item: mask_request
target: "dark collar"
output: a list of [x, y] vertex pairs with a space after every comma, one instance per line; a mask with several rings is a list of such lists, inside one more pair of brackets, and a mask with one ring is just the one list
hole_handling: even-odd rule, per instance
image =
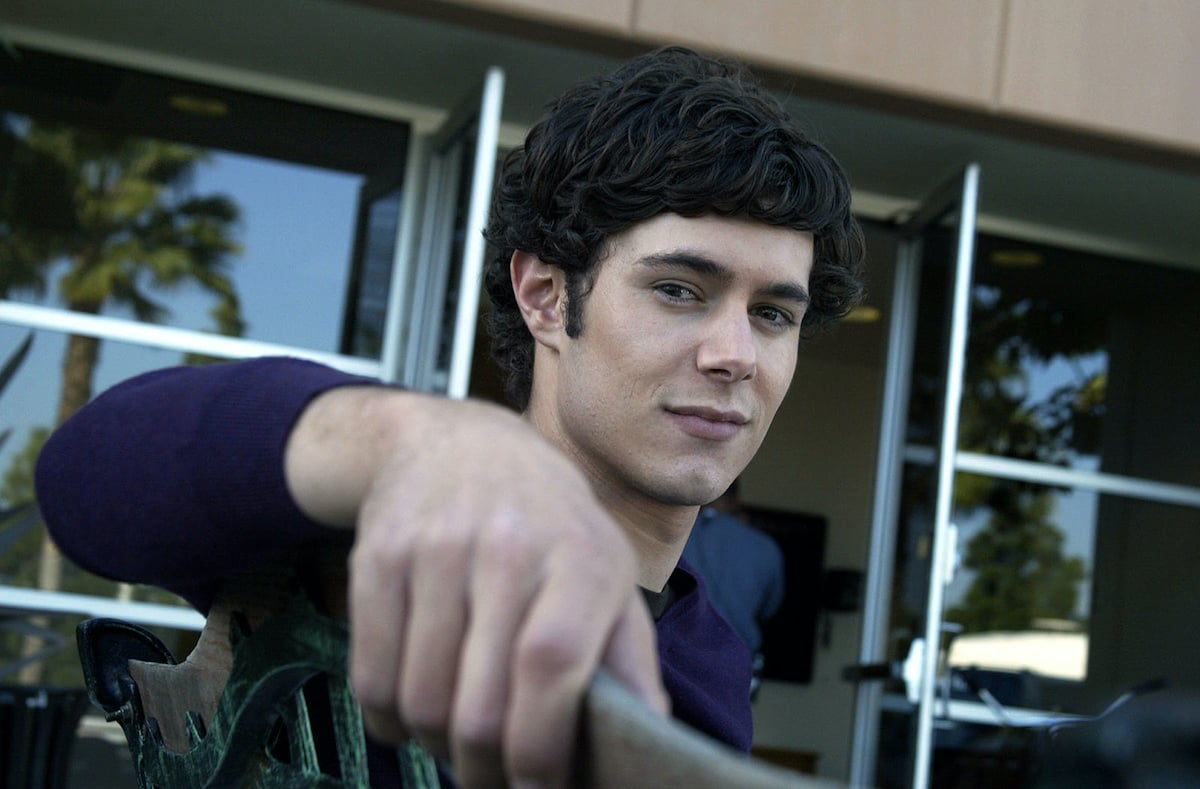
[[642, 591], [652, 616], [655, 621], [659, 620], [676, 600], [690, 592], [696, 583], [694, 579], [686, 570], [677, 567], [672, 573], [663, 589], [658, 593], [642, 587]]

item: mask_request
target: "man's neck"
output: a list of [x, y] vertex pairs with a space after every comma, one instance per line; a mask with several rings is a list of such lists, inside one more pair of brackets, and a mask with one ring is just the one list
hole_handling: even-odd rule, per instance
[[531, 397], [529, 406], [523, 414], [543, 436], [567, 453], [591, 479], [598, 499], [618, 523], [630, 541], [639, 562], [639, 586], [654, 592], [662, 591], [675, 568], [699, 510], [698, 506], [669, 505], [644, 496], [631, 496], [627, 489], [614, 487], [603, 481], [605, 474], [590, 473], [585, 461], [572, 453], [561, 437], [563, 432], [545, 409], [539, 409], [535, 403], [553, 399], [552, 393], [538, 398], [536, 391]]
[[679, 506], [646, 501], [631, 501], [627, 496], [606, 495], [607, 491], [597, 490], [599, 498], [621, 527], [632, 544], [639, 561], [639, 586], [657, 593], [663, 589], [675, 568], [694, 523], [699, 508], [695, 506]]

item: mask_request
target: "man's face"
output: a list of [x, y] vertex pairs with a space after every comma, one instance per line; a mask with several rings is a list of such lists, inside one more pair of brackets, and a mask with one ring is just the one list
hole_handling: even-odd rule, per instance
[[587, 471], [602, 498], [615, 501], [699, 506], [723, 493], [757, 450], [790, 383], [794, 370], [813, 254], [812, 234], [746, 220], [711, 216], [690, 219], [668, 213], [639, 224], [611, 238], [607, 255], [598, 263], [583, 309], [583, 332], [575, 339], [560, 331], [554, 337], [555, 348], [538, 347], [547, 363], [536, 366], [531, 416], [541, 429]]

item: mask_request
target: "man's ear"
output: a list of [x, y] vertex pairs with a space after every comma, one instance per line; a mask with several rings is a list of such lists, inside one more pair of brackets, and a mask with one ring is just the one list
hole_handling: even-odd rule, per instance
[[560, 267], [543, 262], [537, 255], [519, 250], [513, 253], [510, 263], [510, 272], [515, 298], [526, 324], [536, 341], [550, 347], [557, 347], [559, 337], [565, 326], [565, 278]]

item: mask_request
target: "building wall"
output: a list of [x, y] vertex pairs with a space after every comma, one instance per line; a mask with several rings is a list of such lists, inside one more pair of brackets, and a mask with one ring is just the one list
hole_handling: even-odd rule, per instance
[[424, 6], [484, 11], [489, 15], [642, 44], [684, 43], [734, 55], [753, 64], [809, 78], [919, 99], [1006, 119], [1029, 121], [1095, 135], [1200, 154], [1200, 46], [1200, 4], [1184, 0], [978, 0], [900, 0], [883, 3], [872, 0], [615, 0], [444, 0]]

